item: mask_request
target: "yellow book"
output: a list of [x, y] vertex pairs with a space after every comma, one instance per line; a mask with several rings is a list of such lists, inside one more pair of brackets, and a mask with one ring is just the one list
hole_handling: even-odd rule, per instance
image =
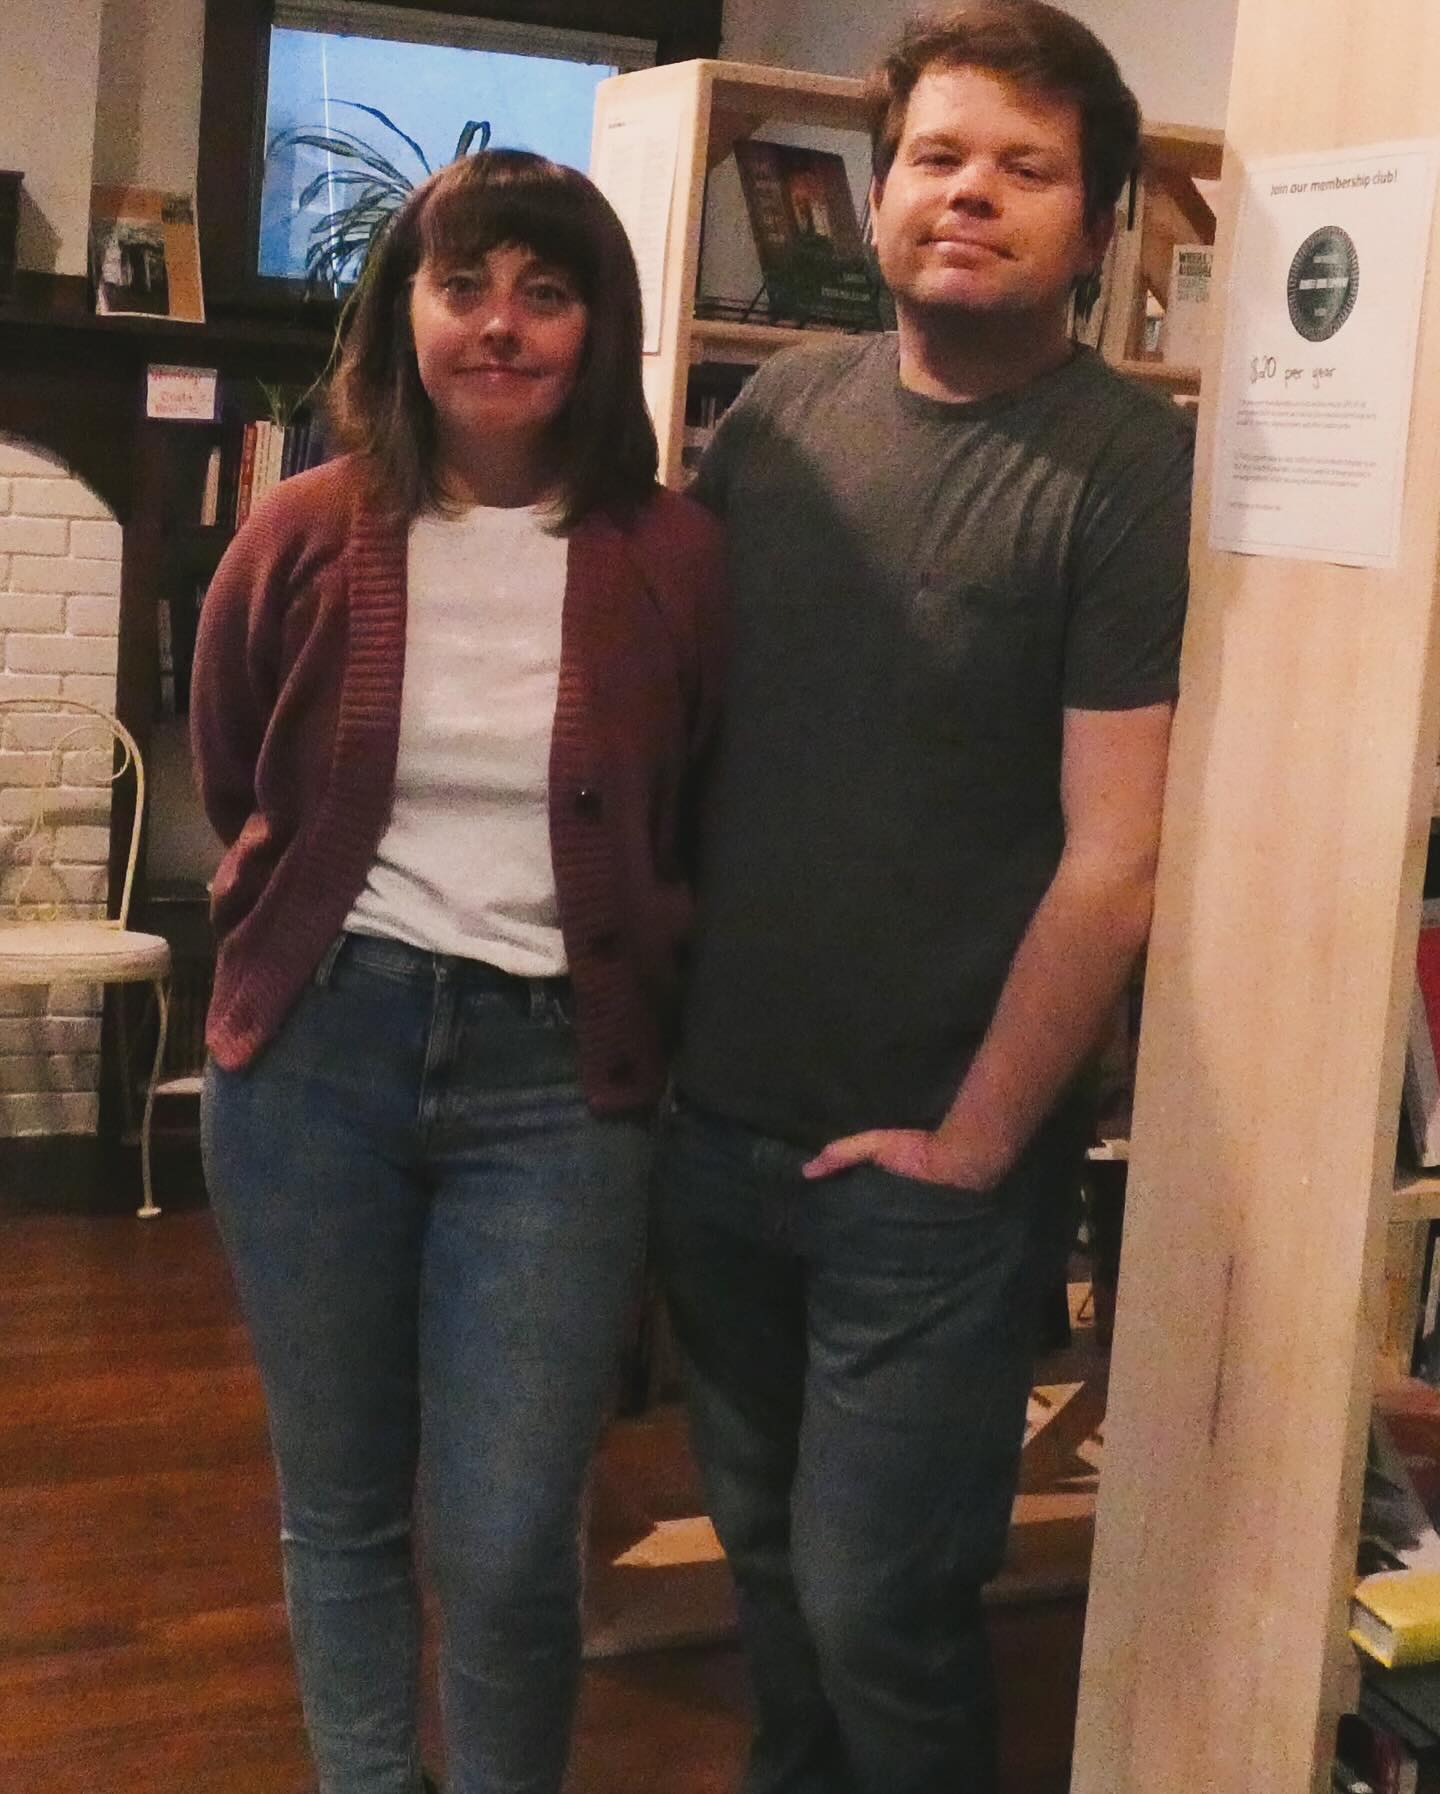
[[1440, 1660], [1440, 1570], [1411, 1569], [1375, 1573], [1359, 1579], [1352, 1599], [1349, 1638], [1388, 1669]]

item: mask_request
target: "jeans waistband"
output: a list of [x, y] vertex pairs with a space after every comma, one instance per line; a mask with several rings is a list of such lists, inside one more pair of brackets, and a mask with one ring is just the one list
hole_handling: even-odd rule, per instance
[[341, 961], [398, 981], [420, 984], [447, 982], [465, 989], [520, 993], [566, 994], [571, 986], [568, 975], [534, 977], [508, 972], [480, 959], [433, 951], [391, 938], [346, 932], [336, 935], [315, 971], [313, 983], [325, 986]]

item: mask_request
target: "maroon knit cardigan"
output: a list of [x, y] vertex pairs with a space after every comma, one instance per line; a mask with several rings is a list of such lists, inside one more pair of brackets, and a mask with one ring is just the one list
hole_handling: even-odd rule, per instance
[[[281, 483], [256, 509], [224, 556], [202, 606], [190, 701], [193, 747], [204, 808], [227, 850], [214, 883], [212, 913], [219, 948], [206, 1045], [227, 1070], [244, 1066], [276, 1032], [360, 894], [389, 816], [396, 768], [405, 637], [408, 519], [373, 505], [348, 457]], [[628, 528], [591, 514], [569, 534], [558, 692], [550, 759], [550, 834], [559, 916], [574, 992], [582, 1081], [592, 1109], [610, 1113], [654, 1101], [664, 1084], [682, 944], [693, 913], [685, 842], [692, 833], [696, 775], [717, 720], [727, 626], [718, 524], [697, 503], [660, 490]], [[477, 601], [485, 592], [484, 567], [476, 569]]]

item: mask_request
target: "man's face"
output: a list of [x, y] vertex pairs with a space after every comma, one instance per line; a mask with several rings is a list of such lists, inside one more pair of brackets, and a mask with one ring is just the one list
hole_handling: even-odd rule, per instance
[[903, 308], [952, 310], [959, 313], [1049, 313], [1062, 310], [1076, 276], [1099, 265], [1112, 221], [1085, 228], [1079, 109], [1073, 102], [1026, 91], [1000, 75], [969, 66], [931, 69], [921, 76], [911, 95], [894, 164], [872, 202], [877, 253], [884, 279]]

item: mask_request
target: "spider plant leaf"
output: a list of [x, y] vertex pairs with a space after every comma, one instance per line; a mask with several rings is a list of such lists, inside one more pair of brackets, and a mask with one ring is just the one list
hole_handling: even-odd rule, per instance
[[410, 136], [399, 127], [381, 110], [365, 103], [346, 100], [336, 100], [334, 104], [350, 106], [373, 117], [410, 147], [419, 161], [426, 175], [430, 174], [432, 170], [423, 150], [416, 140]]
[[342, 189], [360, 188], [360, 192], [342, 203], [347, 206], [362, 200], [388, 195], [392, 203], [399, 204], [411, 189], [400, 189], [390, 182], [378, 180], [372, 171], [334, 171], [326, 169], [318, 173], [295, 199], [295, 210], [305, 210], [321, 193]]
[[345, 163], [360, 163], [393, 184], [398, 190], [408, 193], [415, 183], [392, 162], [368, 143], [350, 133], [295, 131], [273, 141], [270, 154], [290, 144], [312, 149]]
[[[487, 147], [491, 134], [491, 124], [487, 121], [468, 120], [464, 126], [457, 141], [453, 159], [457, 160], [471, 152], [472, 142], [476, 152], [483, 151]], [[473, 143], [478, 133], [480, 142]]]

